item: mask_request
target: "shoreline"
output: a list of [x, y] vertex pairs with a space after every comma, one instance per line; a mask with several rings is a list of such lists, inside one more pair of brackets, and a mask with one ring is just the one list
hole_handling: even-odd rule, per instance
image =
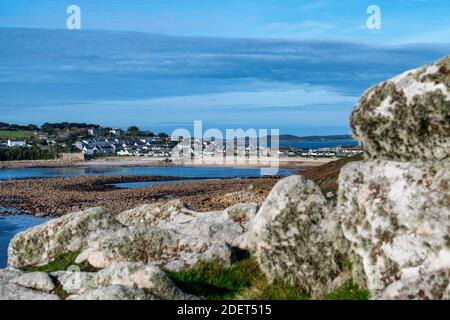
[[77, 162], [70, 162], [59, 160], [32, 160], [10, 161], [4, 161], [0, 162], [0, 169], [16, 169], [39, 168], [59, 168], [82, 167], [106, 166], [129, 167], [201, 167], [246, 168], [268, 168], [272, 165], [278, 166], [283, 169], [299, 169], [319, 166], [339, 159], [337, 158], [280, 158], [279, 161], [270, 161], [274, 159], [259, 159], [255, 160], [247, 159], [239, 159], [238, 163], [217, 163], [217, 159], [210, 159], [206, 158], [200, 163], [185, 160], [177, 162], [166, 161], [161, 159], [149, 158], [123, 157], [120, 158], [112, 157], [103, 158]]
[[[68, 177], [41, 177], [21, 179], [5, 180], [1, 181], [0, 198], [0, 207], [13, 208], [26, 215], [43, 216], [58, 216], [90, 207], [103, 206], [114, 212], [119, 212], [146, 203], [153, 203], [181, 197], [198, 210], [223, 209], [224, 204], [230, 205], [240, 202], [258, 202], [262, 200], [261, 196], [267, 195], [275, 183], [282, 176], [240, 177], [234, 177], [210, 180], [204, 177], [187, 178], [183, 177], [132, 175], [113, 174], [105, 176], [100, 175]], [[92, 160], [83, 162], [67, 162], [51, 160], [23, 161], [16, 161], [8, 163], [8, 168], [12, 169], [27, 168], [56, 168], [133, 167], [206, 167], [229, 168], [268, 168], [270, 162], [248, 163], [218, 163], [206, 161], [200, 164], [189, 161], [174, 163], [155, 159], [128, 157], [124, 158], [112, 157]], [[291, 174], [296, 174], [335, 160], [331, 158], [307, 159], [290, 158], [280, 160], [279, 169], [291, 170]], [[174, 181], [165, 185], [160, 184], [132, 189], [120, 189], [111, 185], [118, 183], [156, 181]], [[9, 215], [12, 213], [0, 210], [0, 215]], [[251, 186], [252, 190], [241, 192]], [[5, 163], [0, 163], [0, 167], [4, 168]], [[189, 182], [183, 182], [179, 180], [192, 180]], [[230, 197], [230, 192], [236, 194]]]
[[[273, 186], [281, 177], [263, 178], [254, 177], [234, 179], [214, 179], [153, 176], [127, 175], [115, 175], [111, 176], [92, 176], [66, 177], [20, 180], [7, 180], [0, 182], [0, 207], [17, 210], [21, 214], [32, 215], [37, 217], [48, 216], [60, 216], [70, 212], [78, 211], [93, 207], [105, 207], [115, 214], [144, 204], [153, 203], [175, 199], [182, 199], [195, 209], [201, 211], [222, 210], [231, 205], [242, 202], [262, 202], [263, 198], [269, 193]], [[116, 183], [139, 182], [143, 181], [166, 181], [170, 183], [134, 188], [124, 188], [114, 187]], [[10, 209], [0, 213], [4, 215], [11, 215]]]

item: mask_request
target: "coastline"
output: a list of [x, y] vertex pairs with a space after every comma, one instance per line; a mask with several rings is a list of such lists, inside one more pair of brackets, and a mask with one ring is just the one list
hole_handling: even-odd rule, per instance
[[[194, 178], [159, 176], [131, 175], [120, 175], [98, 176], [91, 176], [30, 178], [1, 181], [0, 200], [0, 208], [11, 208], [25, 214], [37, 216], [59, 216], [69, 212], [76, 211], [95, 206], [101, 206], [106, 207], [113, 212], [119, 212], [146, 203], [153, 203], [170, 199], [181, 198], [198, 210], [222, 210], [224, 203], [228, 206], [240, 202], [259, 202], [266, 196], [280, 176], [266, 177], [256, 177], [228, 178], [209, 180], [199, 177]], [[286, 169], [296, 174], [335, 160], [331, 158], [310, 159], [306, 158], [286, 158], [280, 159], [279, 163], [267, 161], [241, 161], [237, 163], [217, 163], [217, 159], [205, 159], [201, 164], [190, 161], [186, 161], [174, 163], [153, 158], [121, 157], [107, 157], [81, 162], [66, 162], [58, 160], [14, 161], [0, 163], [1, 169], [54, 168], [90, 168], [119, 167], [123, 168], [168, 167], [183, 167], [248, 168], [265, 168], [279, 164], [279, 169]], [[162, 181], [169, 181], [169, 184], [151, 186], [134, 189], [118, 189], [112, 184], [135, 182]], [[5, 211], [0, 210], [0, 215], [11, 214]], [[182, 184], [179, 180], [192, 180]]]
[[154, 158], [130, 157], [107, 157], [103, 158], [77, 162], [70, 162], [59, 160], [33, 160], [11, 161], [0, 161], [0, 169], [50, 168], [81, 167], [99, 166], [136, 167], [158, 167], [181, 166], [210, 167], [256, 168], [263, 168], [278, 164], [280, 168], [289, 169], [299, 169], [319, 166], [337, 160], [337, 158], [303, 158], [298, 157], [294, 158], [280, 158], [278, 162], [268, 158], [255, 160], [249, 159], [240, 159], [236, 162], [224, 163], [217, 163], [217, 159], [202, 159], [201, 163], [186, 160], [174, 162]]

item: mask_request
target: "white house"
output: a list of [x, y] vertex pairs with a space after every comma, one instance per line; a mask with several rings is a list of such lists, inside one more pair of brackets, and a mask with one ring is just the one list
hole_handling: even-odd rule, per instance
[[122, 130], [120, 129], [112, 129], [111, 131], [110, 129], [110, 134], [112, 134], [116, 136], [120, 136], [122, 134]]
[[128, 156], [132, 154], [127, 150], [121, 150], [117, 152], [117, 155], [122, 156]]
[[95, 154], [95, 150], [92, 148], [88, 147], [84, 146], [86, 147], [83, 147], [82, 152], [83, 154], [88, 155], [93, 155]]
[[183, 136], [171, 136], [170, 140], [173, 142], [182, 142], [184, 138]]
[[99, 128], [92, 128], [88, 129], [88, 135], [99, 137], [104, 136], [104, 132], [103, 129]]
[[27, 144], [25, 140], [8, 140], [7, 145], [9, 147], [23, 147], [27, 146]]

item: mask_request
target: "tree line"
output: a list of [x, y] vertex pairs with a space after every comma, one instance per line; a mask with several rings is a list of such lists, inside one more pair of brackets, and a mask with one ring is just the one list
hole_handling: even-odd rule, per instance
[[[153, 132], [149, 131], [142, 131], [136, 126], [132, 126], [127, 129], [127, 132], [132, 135], [140, 135], [144, 136], [153, 137], [155, 136]], [[167, 138], [170, 136], [166, 133], [162, 132], [158, 134], [157, 137], [162, 138]]]
[[92, 128], [100, 128], [100, 125], [96, 124], [80, 123], [72, 123], [68, 122], [54, 123], [45, 123], [40, 127], [34, 124], [23, 125], [13, 124], [9, 124], [4, 122], [0, 122], [0, 130], [5, 131], [17, 131], [21, 130], [28, 131], [36, 131], [40, 130], [45, 131], [57, 129], [61, 129], [82, 128], [80, 129], [87, 128], [85, 129]]
[[[46, 122], [40, 127], [34, 124], [23, 125], [4, 123], [6, 122], [0, 122], [0, 131], [41, 131], [46, 132], [50, 134], [55, 134], [56, 130], [73, 129], [91, 129], [93, 128], [98, 129], [102, 127], [97, 124], [82, 123], [72, 122], [50, 123]], [[127, 129], [127, 134], [135, 135], [154, 136], [154, 133], [150, 131], [142, 131], [136, 126], [132, 126]], [[161, 132], [157, 136], [161, 138], [166, 138], [170, 136], [166, 133]], [[111, 128], [104, 128], [105, 130], [110, 131], [113, 129]]]
[[57, 158], [58, 154], [58, 149], [53, 147], [44, 149], [34, 146], [35, 147], [23, 148], [0, 148], [0, 161], [28, 160], [45, 160]]

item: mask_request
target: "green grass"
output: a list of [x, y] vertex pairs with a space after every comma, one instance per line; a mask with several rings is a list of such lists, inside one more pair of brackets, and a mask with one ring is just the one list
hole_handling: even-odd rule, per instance
[[[202, 263], [191, 269], [186, 271], [168, 273], [170, 276], [179, 287], [184, 291], [208, 300], [218, 300], [222, 299], [229, 300], [235, 299], [256, 300], [306, 300], [310, 298], [309, 294], [304, 288], [290, 285], [281, 281], [277, 281], [270, 284], [258, 266], [254, 258], [246, 258], [237, 262], [230, 267], [226, 268], [215, 263]], [[369, 296], [366, 290], [361, 289], [350, 280], [335, 291], [322, 297], [323, 300], [367, 300]]]
[[11, 139], [26, 138], [30, 138], [34, 135], [33, 131], [27, 131], [19, 130], [17, 131], [0, 131], [0, 139]]
[[252, 287], [248, 288], [244, 293], [239, 296], [240, 299], [251, 300], [308, 300], [310, 297], [308, 291], [301, 287], [296, 287], [285, 283], [281, 281], [277, 281], [271, 284], [270, 284], [265, 280], [257, 283]]
[[269, 284], [260, 269], [254, 258], [245, 258], [228, 268], [222, 267], [215, 263], [202, 263], [189, 270], [180, 272], [172, 272], [169, 275], [182, 290], [196, 295], [208, 300], [225, 299], [225, 300], [238, 299], [280, 300], [301, 300], [307, 298], [307, 294], [303, 289], [294, 287], [280, 282]]
[[201, 263], [195, 267], [189, 270], [180, 272], [173, 272], [169, 274], [170, 276], [182, 290], [195, 294], [205, 299], [232, 299], [262, 277], [262, 274], [256, 262], [251, 257], [238, 262], [227, 268], [221, 266], [214, 262], [208, 263]]
[[[73, 268], [74, 266], [79, 268], [82, 272], [95, 272], [99, 270], [91, 266], [87, 263], [76, 264], [75, 261], [76, 258], [79, 254], [79, 252], [71, 252], [59, 256], [47, 264], [43, 266], [31, 266], [22, 268], [23, 271], [28, 272], [45, 272], [49, 273], [57, 271], [66, 271], [69, 267]], [[51, 293], [55, 294], [60, 298], [64, 300], [71, 294], [65, 291], [60, 283], [54, 279], [55, 283], [55, 289]]]
[[59, 256], [47, 264], [42, 266], [30, 266], [22, 268], [23, 271], [28, 272], [46, 272], [48, 273], [58, 271], [64, 271], [73, 266], [80, 268], [80, 271], [84, 271], [88, 272], [93, 271], [98, 271], [87, 263], [76, 264], [75, 261], [76, 258], [79, 254], [79, 252], [69, 252], [71, 253], [64, 254]]
[[354, 280], [349, 280], [334, 292], [326, 294], [321, 300], [369, 300], [369, 294], [367, 290], [361, 288], [352, 282]]
[[[260, 269], [254, 258], [243, 255], [242, 259], [227, 268], [214, 262], [199, 264], [195, 267], [185, 271], [177, 272], [170, 272], [169, 275], [181, 290], [198, 296], [207, 300], [230, 300], [234, 299], [257, 300], [309, 300], [309, 293], [301, 287], [292, 286], [281, 281], [277, 281], [270, 284]], [[99, 271], [86, 263], [74, 264], [79, 252], [72, 252], [60, 256], [44, 266], [34, 266], [23, 268], [23, 271], [30, 272], [42, 271], [48, 273], [56, 271], [66, 270], [72, 266], [78, 266], [81, 271], [90, 272]], [[360, 288], [350, 280], [336, 290], [322, 297], [323, 300], [367, 300], [369, 296], [368, 292]], [[68, 295], [58, 283], [53, 293], [64, 299]]]
[[343, 259], [343, 268], [348, 271], [351, 271], [352, 269], [352, 265], [353, 265], [351, 260], [348, 256]]

